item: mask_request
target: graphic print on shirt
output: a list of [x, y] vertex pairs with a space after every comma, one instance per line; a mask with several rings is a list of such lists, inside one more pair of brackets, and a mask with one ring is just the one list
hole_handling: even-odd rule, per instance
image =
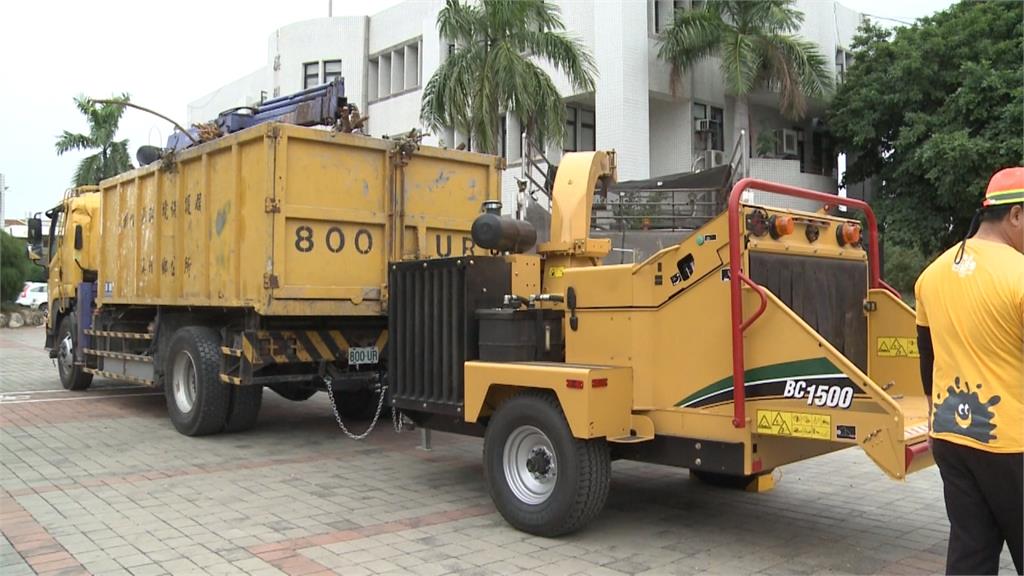
[[958, 274], [962, 278], [969, 276], [974, 273], [977, 266], [977, 264], [973, 256], [968, 254], [958, 263], [954, 262], [951, 269]]
[[982, 402], [978, 391], [983, 388], [982, 384], [976, 384], [974, 391], [968, 382], [964, 381], [962, 386], [959, 377], [955, 377], [953, 385], [947, 387], [945, 400], [935, 405], [932, 429], [934, 433], [951, 433], [971, 438], [985, 444], [997, 438], [994, 432], [996, 426], [992, 421], [995, 415], [991, 408], [998, 404], [1001, 399], [998, 395], [991, 396], [986, 402]]

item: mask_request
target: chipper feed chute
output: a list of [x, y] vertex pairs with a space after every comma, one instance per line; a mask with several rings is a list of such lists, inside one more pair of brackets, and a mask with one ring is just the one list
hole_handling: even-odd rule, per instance
[[[758, 441], [757, 451], [765, 468], [804, 458], [809, 453], [830, 451], [845, 444], [859, 444], [880, 468], [896, 479], [933, 463], [927, 444], [927, 400], [921, 387], [913, 310], [880, 278], [875, 217], [866, 203], [771, 183], [747, 180], [739, 182], [732, 192], [729, 209], [730, 295], [732, 307], [734, 426], [743, 427], [749, 421]], [[748, 188], [847, 206], [864, 212], [868, 233], [867, 246], [861, 246], [859, 222], [816, 222], [814, 215], [741, 206], [739, 197]], [[836, 250], [817, 240], [827, 230]], [[792, 234], [794, 240], [779, 242]]]

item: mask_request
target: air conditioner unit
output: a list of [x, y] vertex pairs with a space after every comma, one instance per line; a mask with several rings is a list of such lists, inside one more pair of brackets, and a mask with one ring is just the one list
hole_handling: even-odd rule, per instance
[[695, 131], [699, 133], [710, 133], [712, 130], [712, 121], [708, 119], [696, 119]]
[[716, 150], [711, 150], [707, 152], [708, 167], [712, 167], [724, 165], [727, 161], [724, 151]]
[[785, 129], [776, 130], [776, 154], [782, 156], [794, 156], [798, 155], [798, 135], [795, 130]]

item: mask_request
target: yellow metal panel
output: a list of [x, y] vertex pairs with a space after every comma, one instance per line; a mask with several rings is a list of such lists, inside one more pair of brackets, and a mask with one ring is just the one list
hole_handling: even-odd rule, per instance
[[475, 253], [468, 233], [483, 201], [500, 197], [500, 158], [423, 147], [403, 164], [389, 154], [396, 143], [362, 136], [277, 124], [264, 124], [177, 153], [169, 170], [156, 163], [101, 182], [102, 232], [88, 236], [103, 239], [97, 246], [101, 303], [244, 307], [269, 315], [335, 316], [383, 314], [392, 225], [415, 232], [406, 255], [430, 257]]
[[[628, 368], [571, 365], [558, 363], [498, 363], [471, 361], [465, 363], [465, 421], [477, 422], [492, 387], [528, 388], [549, 390], [555, 392], [574, 438], [617, 438], [628, 436], [631, 420], [632, 374]], [[581, 388], [571, 388], [566, 384], [570, 380], [580, 382]], [[594, 380], [606, 379], [607, 385], [595, 387]]]
[[539, 256], [522, 254], [517, 254], [509, 256], [512, 276], [511, 281], [511, 292], [516, 295], [528, 297], [530, 295], [541, 293], [541, 282], [540, 278], [541, 260]]
[[874, 310], [868, 312], [868, 373], [873, 380], [886, 388], [890, 395], [903, 397], [901, 404], [908, 419], [926, 419], [928, 414], [927, 398], [923, 395], [923, 386], [921, 382], [917, 347], [915, 315], [913, 310], [886, 290], [874, 289], [868, 292], [868, 301], [873, 303]]

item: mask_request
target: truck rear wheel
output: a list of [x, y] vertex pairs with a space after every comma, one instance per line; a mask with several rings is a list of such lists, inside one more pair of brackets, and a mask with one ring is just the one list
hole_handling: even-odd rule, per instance
[[491, 497], [502, 516], [515, 528], [539, 536], [552, 537], [568, 533], [583, 527], [599, 513], [606, 502], [610, 483], [610, 457], [605, 439], [581, 440], [573, 437], [557, 400], [548, 394], [528, 392], [511, 398], [500, 406], [487, 427], [484, 444], [484, 471]]
[[224, 428], [224, 432], [239, 432], [250, 429], [256, 424], [261, 406], [263, 391], [263, 385], [231, 385], [230, 404]]
[[219, 432], [224, 428], [227, 418], [231, 393], [230, 386], [220, 381], [220, 339], [216, 331], [204, 327], [190, 326], [178, 330], [172, 338], [166, 359], [164, 390], [171, 421], [180, 433], [190, 436], [200, 436]]
[[67, 390], [80, 391], [89, 388], [93, 379], [93, 375], [84, 371], [83, 366], [75, 364], [74, 353], [78, 346], [77, 326], [74, 316], [76, 311], [73, 310], [61, 320], [58, 331], [57, 344], [58, 348], [57, 361], [60, 378], [63, 388]]

